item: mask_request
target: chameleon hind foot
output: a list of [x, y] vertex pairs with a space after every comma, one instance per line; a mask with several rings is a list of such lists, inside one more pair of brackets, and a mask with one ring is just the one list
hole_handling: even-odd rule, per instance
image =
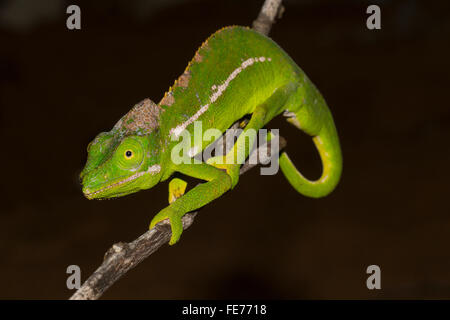
[[185, 193], [187, 185], [187, 182], [179, 178], [173, 178], [169, 183], [169, 201], [170, 205], [171, 203], [175, 202], [175, 200], [181, 197]]
[[237, 184], [239, 179], [239, 175], [240, 165], [238, 164], [233, 163], [233, 161], [227, 160], [227, 156], [216, 156], [209, 158], [206, 162], [206, 163], [224, 171], [231, 177], [231, 188], [234, 188], [236, 184]]
[[173, 210], [169, 207], [166, 207], [157, 214], [155, 215], [150, 224], [149, 229], [152, 229], [155, 225], [164, 220], [169, 219], [172, 234], [169, 242], [169, 246], [175, 244], [180, 238], [183, 231], [183, 227], [181, 219], [183, 215], [181, 215], [177, 212]]

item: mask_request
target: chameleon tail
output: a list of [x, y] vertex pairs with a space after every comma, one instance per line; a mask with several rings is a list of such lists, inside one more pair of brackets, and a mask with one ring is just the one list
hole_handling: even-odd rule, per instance
[[304, 177], [297, 169], [285, 152], [280, 155], [279, 161], [280, 167], [286, 178], [293, 187], [300, 193], [308, 197], [317, 198], [325, 196], [333, 191], [340, 179], [342, 168], [342, 158], [338, 136], [331, 113], [328, 108], [325, 102], [319, 93], [314, 107], [304, 105], [299, 111], [292, 113], [288, 111], [288, 121], [300, 129], [313, 136], [314, 143], [320, 155], [322, 163], [322, 175], [318, 180], [312, 181]]

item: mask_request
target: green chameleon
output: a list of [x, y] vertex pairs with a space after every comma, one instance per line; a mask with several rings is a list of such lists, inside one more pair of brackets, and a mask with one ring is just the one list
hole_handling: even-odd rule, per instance
[[[311, 136], [320, 155], [323, 169], [321, 177], [315, 181], [308, 180], [298, 171], [284, 151], [279, 158], [279, 165], [290, 184], [302, 195], [317, 198], [327, 195], [335, 188], [341, 176], [342, 160], [339, 142], [332, 116], [321, 94], [294, 61], [271, 39], [249, 28], [236, 26], [221, 29], [208, 38], [198, 50], [186, 69], [157, 105], [147, 98], [136, 105], [108, 132], [101, 133], [87, 146], [88, 156], [86, 165], [81, 174], [84, 195], [89, 199], [100, 199], [124, 196], [153, 186], [172, 177], [169, 185], [169, 205], [158, 213], [150, 223], [150, 228], [169, 218], [172, 234], [169, 244], [175, 244], [179, 239], [183, 230], [181, 218], [185, 214], [206, 205], [234, 187], [238, 183], [240, 164], [232, 161], [240, 149], [247, 156], [255, 141], [244, 134], [248, 129], [259, 130], [277, 115], [284, 113], [288, 121]], [[172, 161], [171, 154], [179, 139], [186, 131], [193, 134], [194, 122], [200, 121], [204, 130], [214, 128], [223, 133], [234, 123], [248, 115], [252, 116], [234, 145], [226, 155], [212, 157], [205, 162], [184, 161], [180, 164]], [[185, 193], [187, 182], [172, 176], [176, 173], [207, 181]], [[193, 141], [194, 148], [181, 156], [191, 160], [194, 154], [205, 149], [212, 141]]]

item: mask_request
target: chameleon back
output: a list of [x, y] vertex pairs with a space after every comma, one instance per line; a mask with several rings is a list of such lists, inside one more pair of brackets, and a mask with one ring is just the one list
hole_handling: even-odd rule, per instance
[[[202, 129], [216, 128], [223, 132], [244, 115], [252, 113], [255, 107], [265, 101], [275, 89], [291, 81], [299, 81], [302, 72], [285, 52], [272, 40], [249, 28], [234, 26], [221, 29], [208, 38], [200, 47], [184, 72], [165, 95], [158, 105], [164, 110], [161, 123], [165, 125], [161, 128], [163, 137], [170, 137], [174, 130], [186, 129], [192, 134], [194, 120], [202, 121]], [[203, 145], [201, 149], [207, 146]]]

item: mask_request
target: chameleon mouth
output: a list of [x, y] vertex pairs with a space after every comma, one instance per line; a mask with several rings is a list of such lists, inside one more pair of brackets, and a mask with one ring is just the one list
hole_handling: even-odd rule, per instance
[[126, 183], [134, 180], [141, 176], [147, 172], [139, 172], [127, 178], [118, 181], [113, 183], [94, 191], [86, 190], [84, 192], [85, 197], [89, 199], [93, 199], [97, 195], [102, 193], [114, 187], [117, 187]]
[[110, 184], [106, 186], [100, 188], [94, 191], [88, 190], [90, 189], [85, 189], [83, 192], [86, 198], [90, 199], [94, 199], [97, 196], [112, 188], [121, 186], [122, 185], [137, 179], [145, 174], [149, 173], [154, 174], [158, 173], [160, 170], [160, 166], [158, 165], [154, 165], [150, 167], [149, 167], [147, 171], [139, 172], [136, 173], [126, 178]]

